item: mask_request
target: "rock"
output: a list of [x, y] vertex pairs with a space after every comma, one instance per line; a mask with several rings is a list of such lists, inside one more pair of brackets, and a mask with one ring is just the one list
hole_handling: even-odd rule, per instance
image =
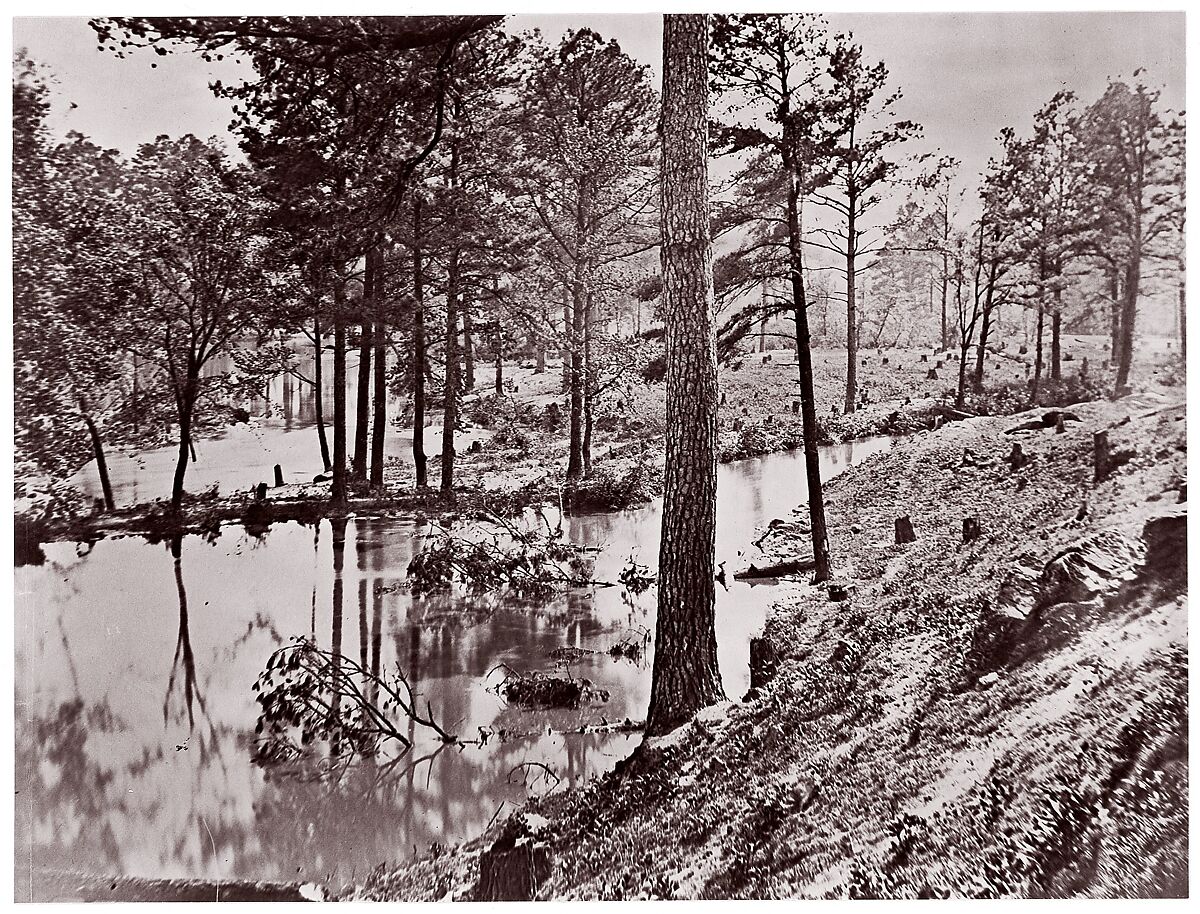
[[978, 680], [977, 685], [983, 688], [987, 688], [996, 683], [999, 679], [999, 674], [996, 672], [992, 672], [983, 676]]

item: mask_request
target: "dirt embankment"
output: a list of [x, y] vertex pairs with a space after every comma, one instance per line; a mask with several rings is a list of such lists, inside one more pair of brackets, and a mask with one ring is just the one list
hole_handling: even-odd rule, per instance
[[[969, 420], [908, 438], [830, 482], [828, 510], [838, 578], [849, 598], [833, 603], [825, 588], [808, 587], [795, 601], [778, 607], [755, 653], [752, 694], [707, 711], [668, 737], [652, 740], [629, 762], [588, 788], [531, 803], [526, 813], [460, 848], [371, 877], [361, 895], [409, 900], [478, 897], [507, 884], [503, 872], [524, 872], [540, 898], [1179, 896], [1187, 892], [1186, 444], [1183, 404], [1145, 397], [1073, 407], [1060, 432], [1051, 426], [1007, 432], [1042, 414]], [[1093, 434], [1107, 429], [1110, 456], [1096, 479]], [[917, 540], [896, 546], [894, 522], [909, 515]], [[963, 518], [978, 518], [980, 534], [964, 543]]]

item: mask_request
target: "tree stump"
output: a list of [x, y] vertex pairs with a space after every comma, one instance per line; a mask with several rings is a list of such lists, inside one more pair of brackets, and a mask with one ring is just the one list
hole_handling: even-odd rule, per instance
[[1030, 462], [1029, 456], [1024, 453], [1022, 446], [1018, 443], [1014, 442], [1008, 460], [1012, 471], [1020, 470]]
[[1088, 377], [1089, 365], [1087, 356], [1082, 359], [1079, 375], [1082, 380], [1086, 381]]
[[1064, 417], [1061, 413], [1057, 416], [1057, 420], [1055, 424], [1055, 430], [1056, 434], [1061, 434], [1065, 432], [1065, 426]]
[[928, 361], [928, 354], [922, 354], [920, 357], [920, 362], [923, 363], [927, 363]]
[[1018, 354], [1023, 355], [1028, 354], [1029, 349], [1027, 344], [1021, 344], [1018, 350]]
[[517, 814], [507, 821], [500, 835], [490, 848], [482, 852], [479, 859], [480, 877], [471, 895], [474, 901], [533, 901], [539, 886], [551, 876], [552, 862], [548, 846], [536, 840], [521, 814]]
[[881, 363], [883, 365], [887, 365], [889, 364], [889, 360], [887, 357], [883, 357]]
[[962, 525], [962, 542], [965, 543], [975, 540], [981, 535], [981, 526], [978, 516], [972, 516], [963, 518]]
[[255, 493], [255, 501], [265, 501], [268, 487], [265, 482], [261, 482], [256, 486]]
[[720, 405], [725, 407], [727, 399], [726, 393], [722, 391], [720, 399]]
[[799, 414], [801, 405], [799, 400], [792, 400], [792, 414]]
[[276, 488], [284, 485], [283, 471], [280, 464], [274, 464], [274, 484]]
[[750, 690], [757, 691], [771, 681], [775, 676], [782, 657], [774, 641], [765, 637], [753, 637], [750, 642], [750, 658], [749, 662], [750, 682]]
[[1100, 481], [1107, 476], [1110, 462], [1110, 449], [1107, 430], [1095, 432], [1093, 436], [1094, 466], [1094, 481]]
[[772, 357], [770, 353], [762, 355], [762, 364], [765, 365], [772, 361]]
[[927, 376], [927, 380], [938, 380], [939, 378], [936, 368], [928, 369]]
[[915, 542], [917, 538], [909, 515], [895, 518], [895, 544], [900, 545]]
[[944, 363], [942, 360], [938, 360], [935, 365], [935, 370], [940, 369], [944, 367]]

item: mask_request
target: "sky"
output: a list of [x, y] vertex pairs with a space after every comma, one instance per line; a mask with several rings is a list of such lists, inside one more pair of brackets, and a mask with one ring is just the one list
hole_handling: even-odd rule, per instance
[[[1027, 12], [1019, 13], [843, 13], [827, 15], [833, 31], [852, 31], [870, 57], [887, 62], [893, 87], [904, 90], [896, 114], [924, 125], [924, 138], [913, 151], [941, 151], [962, 160], [964, 180], [980, 172], [996, 149], [995, 137], [1005, 125], [1026, 133], [1035, 110], [1061, 88], [1073, 88], [1085, 104], [1100, 96], [1109, 77], [1130, 77], [1138, 67], [1146, 68], [1149, 83], [1163, 86], [1163, 104], [1176, 110], [1184, 108], [1185, 28], [1182, 12]], [[178, 52], [162, 58], [145, 49], [123, 60], [97, 50], [93, 34], [82, 17], [14, 18], [13, 46], [23, 47], [56, 78], [52, 126], [58, 133], [77, 129], [102, 145], [130, 152], [160, 134], [228, 137], [229, 106], [206, 89], [212, 79], [238, 80], [250, 67], [229, 62], [207, 64], [196, 55]], [[571, 13], [510, 16], [508, 30], [539, 28], [551, 40], [568, 28], [587, 26], [620, 42], [625, 51], [658, 74], [661, 68], [661, 15]]]

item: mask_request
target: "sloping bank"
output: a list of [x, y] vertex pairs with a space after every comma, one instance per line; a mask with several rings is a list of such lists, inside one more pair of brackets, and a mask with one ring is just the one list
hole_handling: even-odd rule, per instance
[[[830, 529], [849, 599], [834, 603], [817, 587], [777, 610], [756, 653], [752, 695], [708, 711], [585, 789], [543, 799], [473, 843], [370, 877], [359, 896], [402, 899], [492, 898], [533, 888], [537, 898], [1073, 896], [1179, 896], [1187, 893], [1186, 462], [1183, 407], [1144, 400], [1074, 406], [1061, 432], [1049, 427], [1005, 433], [1032, 416], [974, 419], [913, 436], [830, 482]], [[909, 515], [918, 539], [895, 546], [894, 520]], [[980, 535], [963, 543], [963, 518], [978, 518]], [[1098, 475], [1093, 434], [1109, 432]]]

